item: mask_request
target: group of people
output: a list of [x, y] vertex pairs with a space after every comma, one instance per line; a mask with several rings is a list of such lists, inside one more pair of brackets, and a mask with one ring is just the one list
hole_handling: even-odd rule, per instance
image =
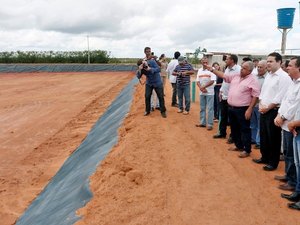
[[[282, 182], [277, 188], [293, 192], [289, 194], [281, 194], [281, 197], [285, 198], [292, 202], [288, 204], [289, 208], [300, 210], [300, 57], [294, 57], [284, 63], [279, 53], [273, 52], [268, 55], [266, 60], [256, 60], [246, 59], [238, 66], [238, 55], [231, 54], [226, 57], [223, 65], [216, 62], [210, 65], [206, 57], [201, 59], [202, 68], [198, 70], [196, 80], [200, 95], [200, 121], [196, 126], [212, 130], [214, 117], [218, 116], [218, 133], [212, 138], [226, 138], [228, 130], [234, 146], [228, 149], [231, 151], [238, 151], [240, 158], [250, 157], [252, 145], [260, 149], [261, 157], [253, 160], [254, 163], [263, 164], [263, 170], [272, 171], [277, 169], [280, 159], [280, 155], [283, 149], [285, 165], [285, 176], [277, 176], [273, 178]], [[175, 52], [174, 57], [168, 65], [166, 71], [169, 75], [169, 79], [172, 86], [172, 101], [171, 106], [178, 107], [178, 113], [189, 114], [190, 108], [190, 78], [195, 72], [193, 68], [179, 52]], [[159, 99], [162, 117], [166, 116], [163, 87], [160, 76], [160, 67], [153, 58], [147, 56], [152, 50], [145, 48], [146, 57], [140, 66], [136, 75], [140, 78], [143, 73], [147, 78], [145, 96], [146, 109], [145, 116], [150, 114], [150, 99], [153, 88], [155, 90]], [[218, 109], [214, 112], [214, 102]], [[226, 128], [229, 124], [230, 129]]]
[[[251, 152], [252, 142], [258, 149], [260, 147], [261, 157], [252, 161], [258, 164], [263, 164], [263, 170], [268, 171], [272, 171], [277, 169], [280, 159], [280, 153], [282, 148], [283, 150], [285, 165], [285, 176], [275, 176], [274, 179], [284, 182], [277, 187], [287, 191], [294, 191], [290, 194], [281, 194], [281, 197], [285, 198], [292, 202], [288, 204], [289, 208], [300, 210], [300, 132], [300, 65], [300, 57], [292, 57], [285, 66], [286, 72], [282, 68], [282, 57], [279, 53], [273, 52], [268, 55], [266, 60], [254, 62], [248, 59], [242, 62], [241, 66], [237, 65], [238, 58], [235, 54], [228, 55], [225, 61], [227, 67], [224, 72], [217, 69], [212, 66], [207, 65], [206, 59], [202, 62], [204, 70], [208, 71], [223, 79], [223, 82], [220, 89], [220, 108], [219, 133], [213, 138], [226, 138], [226, 127], [229, 120], [230, 125], [231, 135], [234, 146], [228, 149], [231, 151], [239, 151], [239, 158], [247, 158]], [[211, 80], [215, 78], [210, 74]]]
[[157, 57], [152, 54], [150, 47], [145, 47], [144, 52], [146, 57], [137, 61], [138, 69], [136, 75], [138, 79], [141, 79], [143, 75], [146, 76], [145, 91], [145, 104], [146, 108], [145, 111], [144, 116], [148, 116], [152, 110], [154, 112], [154, 105], [151, 100], [156, 94], [158, 100], [157, 104], [155, 108], [160, 110], [162, 117], [165, 118], [167, 117], [165, 104], [164, 97], [164, 87], [167, 74], [169, 75], [173, 90], [172, 97], [172, 107], [178, 107], [178, 113], [183, 113], [183, 115], [188, 115], [190, 110], [190, 78], [194, 73], [194, 68], [187, 61], [184, 57], [180, 55], [180, 52], [174, 52], [174, 58], [169, 64], [165, 61], [162, 61], [162, 58], [165, 58], [164, 53], [158, 60]]

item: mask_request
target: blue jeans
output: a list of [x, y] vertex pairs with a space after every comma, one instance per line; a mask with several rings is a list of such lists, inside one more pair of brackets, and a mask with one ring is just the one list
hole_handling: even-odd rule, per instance
[[299, 193], [300, 193], [300, 134], [298, 133], [299, 134], [295, 137], [294, 137], [293, 141], [294, 153], [294, 159], [296, 170], [297, 178], [297, 182], [295, 191]]
[[184, 96], [185, 104], [185, 111], [190, 111], [190, 84], [184, 86], [178, 85], [177, 84], [177, 88], [178, 102], [179, 100], [178, 104], [179, 109], [183, 110], [184, 109], [183, 102], [183, 98]]
[[208, 127], [212, 127], [213, 126], [214, 108], [214, 95], [200, 95], [200, 124], [205, 125], [206, 125], [206, 117], [207, 119], [207, 125]]
[[294, 186], [296, 186], [296, 172], [294, 156], [293, 143], [293, 134], [290, 132], [283, 130], [283, 149], [285, 153], [284, 157], [285, 161], [285, 171], [286, 175], [289, 185]]
[[258, 106], [255, 106], [253, 110], [250, 122], [251, 134], [251, 142], [255, 142], [258, 145], [260, 145], [260, 114], [258, 110]]

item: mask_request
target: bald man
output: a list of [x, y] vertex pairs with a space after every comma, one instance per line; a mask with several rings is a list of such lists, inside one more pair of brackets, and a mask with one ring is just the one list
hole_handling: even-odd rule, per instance
[[[260, 119], [260, 114], [258, 110], [258, 101], [254, 108], [252, 113], [250, 125], [251, 129], [251, 142], [254, 143], [255, 143], [255, 148], [258, 149], [260, 148], [260, 125], [259, 127]], [[257, 69], [257, 73], [255, 76], [257, 79], [261, 88], [264, 82], [265, 78], [265, 77], [267, 74], [267, 62], [266, 60], [262, 60], [258, 62]]]

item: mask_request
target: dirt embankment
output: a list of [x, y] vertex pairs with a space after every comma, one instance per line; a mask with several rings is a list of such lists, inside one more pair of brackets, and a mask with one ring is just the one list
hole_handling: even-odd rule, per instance
[[0, 74], [0, 119], [1, 123], [0, 136], [1, 145], [0, 156], [0, 225], [7, 225], [12, 224], [19, 217], [55, 174], [67, 158], [80, 144], [93, 125], [119, 93], [122, 88], [133, 78], [134, 74], [121, 72], [107, 73], [50, 73]]

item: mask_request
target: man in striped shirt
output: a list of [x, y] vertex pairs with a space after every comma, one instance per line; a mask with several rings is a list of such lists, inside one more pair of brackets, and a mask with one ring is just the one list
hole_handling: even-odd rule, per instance
[[[190, 75], [194, 75], [194, 70], [191, 64], [187, 63], [187, 62], [183, 56], [179, 56], [178, 61], [179, 64], [176, 66], [172, 74], [172, 75], [177, 76], [177, 92], [179, 103], [179, 108], [178, 113], [183, 113], [184, 115], [188, 115], [190, 110]], [[185, 101], [185, 107], [183, 104], [183, 96]]]

